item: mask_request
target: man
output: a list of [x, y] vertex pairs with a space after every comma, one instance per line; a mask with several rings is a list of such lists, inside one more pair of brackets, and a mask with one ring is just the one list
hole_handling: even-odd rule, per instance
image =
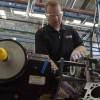
[[48, 21], [48, 25], [46, 26], [45, 26], [39, 30], [37, 32], [35, 36], [35, 47], [36, 53], [42, 54], [46, 54], [50, 56], [53, 67], [56, 66], [53, 62], [57, 63], [55, 62], [57, 61], [62, 57], [66, 60], [74, 60], [74, 61], [78, 59], [83, 56], [86, 50], [86, 48], [82, 45], [82, 41], [79, 36], [78, 34], [72, 27], [63, 25], [62, 22], [62, 17], [63, 15], [62, 8], [59, 2], [54, 0], [49, 0], [51, 1], [47, 2], [46, 7], [46, 16]]
[[62, 23], [62, 19], [63, 15], [62, 8], [60, 4], [57, 0], [49, 0], [46, 5], [45, 10], [46, 8], [46, 14], [45, 14], [47, 18], [48, 22], [48, 24], [49, 25], [45, 26], [39, 30], [37, 32], [35, 36], [35, 47], [36, 53], [41, 54], [45, 54], [49, 55], [49, 56], [51, 60], [51, 67], [55, 69], [57, 68], [57, 61], [60, 60], [61, 57], [65, 59], [66, 60], [71, 60], [75, 61], [80, 58], [85, 54], [86, 48], [83, 46], [82, 41], [79, 36], [78, 34], [72, 27], [63, 25]]

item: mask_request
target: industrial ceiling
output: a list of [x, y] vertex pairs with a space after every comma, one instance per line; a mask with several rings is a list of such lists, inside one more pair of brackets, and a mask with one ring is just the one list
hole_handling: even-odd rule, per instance
[[[45, 5], [48, 0], [0, 0], [0, 28], [7, 29], [15, 30], [20, 31], [34, 33], [41, 27], [45, 25], [43, 24], [47, 24], [47, 21], [45, 15]], [[60, 2], [63, 6], [63, 13], [64, 11], [63, 22], [66, 24], [78, 24], [76, 25], [82, 27], [83, 27], [83, 25], [87, 28], [86, 24], [90, 23], [88, 24], [91, 25], [87, 27], [92, 27], [94, 22], [94, 17], [96, 5], [95, 7], [95, 0], [59, 0]], [[37, 24], [38, 26], [35, 25]], [[33, 28], [34, 27], [36, 28]]]
[[[43, 14], [45, 13], [45, 3], [48, 1], [46, 0], [0, 0], [0, 18], [4, 18], [4, 17], [7, 19], [13, 19], [24, 20], [22, 19], [27, 20], [31, 20], [31, 21], [35, 18], [32, 14], [36, 13]], [[77, 19], [81, 21], [81, 23], [85, 21], [87, 21], [92, 22], [93, 20], [95, 8], [95, 0], [59, 0], [63, 6], [64, 7], [63, 12], [64, 10], [64, 20], [68, 19], [68, 20], [72, 21], [73, 19]], [[4, 15], [2, 13], [4, 12], [1, 10], [5, 10], [4, 11], [6, 15], [5, 17]], [[21, 15], [19, 14], [18, 13], [19, 10], [22, 14]], [[39, 18], [39, 16], [38, 17], [38, 19], [45, 18], [46, 17], [43, 17]]]
[[[44, 26], [44, 24], [47, 24], [47, 21], [45, 15], [45, 5], [48, 0], [0, 0], [0, 28], [5, 29], [10, 29], [16, 31], [20, 31], [26, 33], [24, 32], [34, 33], [40, 28]], [[83, 28], [83, 25], [87, 28], [86, 24], [89, 24], [88, 28], [92, 27], [94, 22], [93, 23], [94, 19], [95, 9], [96, 8], [95, 4], [95, 0], [59, 0], [60, 2], [63, 6], [63, 10], [64, 14], [63, 18], [63, 22], [66, 24], [74, 25], [76, 27], [75, 23], [76, 25], [77, 23], [77, 28], [78, 26]]]

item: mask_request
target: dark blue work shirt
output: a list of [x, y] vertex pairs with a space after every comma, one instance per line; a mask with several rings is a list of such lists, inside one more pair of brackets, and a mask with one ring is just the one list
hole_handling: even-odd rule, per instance
[[60, 30], [58, 31], [53, 28], [49, 25], [45, 26], [39, 30], [37, 32], [35, 35], [35, 52], [39, 54], [45, 54], [49, 55], [49, 57], [54, 61], [58, 61], [62, 56], [65, 60], [69, 60], [70, 58], [70, 56], [73, 50], [80, 45], [82, 45], [82, 41], [78, 34], [71, 26], [67, 26], [62, 24]]

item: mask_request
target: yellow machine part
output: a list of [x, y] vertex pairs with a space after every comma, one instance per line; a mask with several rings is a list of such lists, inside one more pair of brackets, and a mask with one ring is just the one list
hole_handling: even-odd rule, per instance
[[6, 60], [7, 58], [7, 53], [5, 49], [0, 47], [0, 61]]

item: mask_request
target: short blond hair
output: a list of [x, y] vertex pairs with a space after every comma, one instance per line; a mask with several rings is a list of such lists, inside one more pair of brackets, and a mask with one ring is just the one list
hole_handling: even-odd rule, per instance
[[48, 5], [49, 6], [54, 7], [58, 5], [60, 5], [62, 10], [62, 6], [59, 1], [57, 0], [50, 0], [46, 3], [45, 8], [46, 12], [47, 10]]

